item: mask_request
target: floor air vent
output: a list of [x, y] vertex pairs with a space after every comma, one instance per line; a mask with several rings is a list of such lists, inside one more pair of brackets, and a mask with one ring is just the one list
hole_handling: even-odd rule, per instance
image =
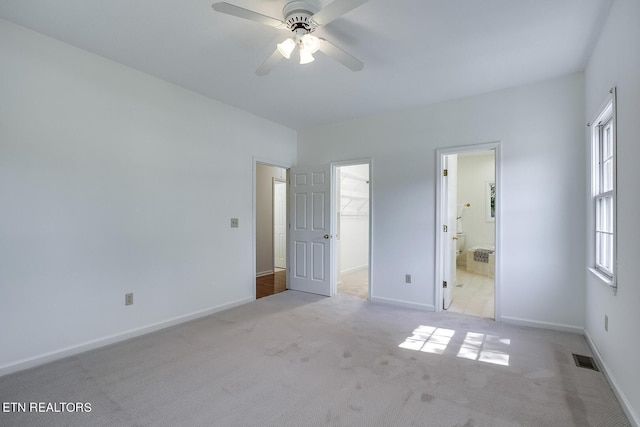
[[585, 356], [584, 355], [572, 354], [577, 367], [579, 367], [589, 369], [596, 371], [600, 371], [599, 370], [597, 366], [593, 357]]

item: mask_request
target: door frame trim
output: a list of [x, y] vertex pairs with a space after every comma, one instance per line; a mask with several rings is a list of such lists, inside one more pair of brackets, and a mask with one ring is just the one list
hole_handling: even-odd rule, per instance
[[441, 234], [443, 229], [442, 210], [442, 173], [443, 157], [447, 155], [481, 151], [494, 150], [495, 166], [496, 199], [495, 226], [495, 246], [496, 250], [494, 280], [494, 319], [497, 323], [502, 321], [501, 298], [501, 259], [502, 235], [501, 231], [502, 219], [502, 210], [501, 147], [501, 141], [491, 142], [436, 149], [436, 195], [435, 212], [436, 218], [435, 239], [435, 266], [434, 307], [436, 312], [442, 311], [442, 282], [444, 274], [442, 264], [443, 259]]
[[[257, 222], [256, 204], [257, 190], [256, 186], [257, 174], [257, 164], [263, 164], [269, 166], [273, 166], [282, 168], [286, 170], [287, 184], [286, 196], [287, 200], [287, 211], [289, 208], [289, 171], [294, 166], [290, 163], [257, 156], [252, 156], [252, 198], [251, 202], [252, 206], [252, 218], [251, 222], [252, 232], [252, 246], [251, 289], [252, 300], [256, 300], [256, 276], [257, 272], [256, 263], [256, 254], [257, 246], [256, 242], [257, 236]], [[286, 277], [286, 283], [289, 284], [289, 262], [290, 258], [289, 235], [289, 230], [287, 226], [286, 247], [287, 260]]]
[[[331, 214], [332, 218], [331, 233], [332, 237], [337, 235], [337, 209], [336, 200], [338, 180], [337, 177], [337, 168], [341, 167], [367, 164], [369, 167], [369, 199], [368, 232], [369, 236], [368, 247], [368, 301], [372, 301], [373, 287], [374, 283], [372, 266], [373, 246], [373, 214], [374, 210], [373, 197], [373, 158], [361, 158], [352, 160], [336, 161], [330, 163], [331, 171]], [[337, 252], [335, 249], [336, 244], [333, 244], [331, 258], [331, 295], [335, 295], [337, 291]]]
[[[275, 261], [275, 248], [276, 220], [275, 216], [276, 206], [276, 189], [277, 183], [285, 185], [285, 217], [288, 222], [288, 214], [289, 216], [288, 207], [288, 193], [287, 178], [280, 178], [272, 177], [272, 209], [273, 213], [272, 222], [273, 248], [274, 252], [273, 269], [275, 275], [276, 264]], [[287, 251], [288, 245], [288, 227], [285, 223], [285, 271], [287, 267], [288, 255]]]

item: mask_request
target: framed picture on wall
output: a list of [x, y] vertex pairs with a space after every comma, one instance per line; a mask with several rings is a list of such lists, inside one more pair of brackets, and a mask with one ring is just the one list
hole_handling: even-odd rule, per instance
[[486, 221], [489, 222], [495, 221], [495, 195], [496, 193], [495, 182], [486, 182]]

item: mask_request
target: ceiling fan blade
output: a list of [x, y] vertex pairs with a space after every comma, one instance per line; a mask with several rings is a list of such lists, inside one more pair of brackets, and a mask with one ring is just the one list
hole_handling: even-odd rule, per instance
[[324, 39], [320, 39], [319, 50], [325, 54], [331, 57], [353, 71], [361, 71], [364, 67], [364, 63], [338, 47], [328, 41]]
[[277, 48], [263, 63], [256, 71], [257, 76], [263, 76], [269, 73], [269, 72], [283, 57]]
[[215, 11], [258, 22], [270, 26], [278, 28], [285, 25], [283, 21], [246, 9], [231, 4], [226, 2], [220, 2], [212, 4], [212, 7]]
[[325, 25], [368, 1], [369, 0], [334, 0], [334, 1], [314, 14], [311, 19], [319, 25]]

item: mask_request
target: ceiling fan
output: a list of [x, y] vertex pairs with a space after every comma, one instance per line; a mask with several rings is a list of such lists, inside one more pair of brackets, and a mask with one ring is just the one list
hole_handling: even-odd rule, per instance
[[289, 59], [295, 48], [298, 47], [300, 59], [300, 64], [306, 64], [314, 61], [313, 53], [320, 51], [353, 71], [363, 70], [364, 65], [361, 61], [325, 39], [317, 37], [312, 34], [319, 26], [325, 25], [368, 1], [366, 0], [336, 0], [319, 10], [305, 1], [295, 0], [286, 4], [283, 9], [283, 20], [275, 18], [225, 2], [214, 3], [212, 6], [215, 11], [254, 21], [280, 29], [285, 29], [292, 33], [290, 37], [278, 44], [275, 50], [255, 72], [260, 76], [265, 75], [283, 58]]

